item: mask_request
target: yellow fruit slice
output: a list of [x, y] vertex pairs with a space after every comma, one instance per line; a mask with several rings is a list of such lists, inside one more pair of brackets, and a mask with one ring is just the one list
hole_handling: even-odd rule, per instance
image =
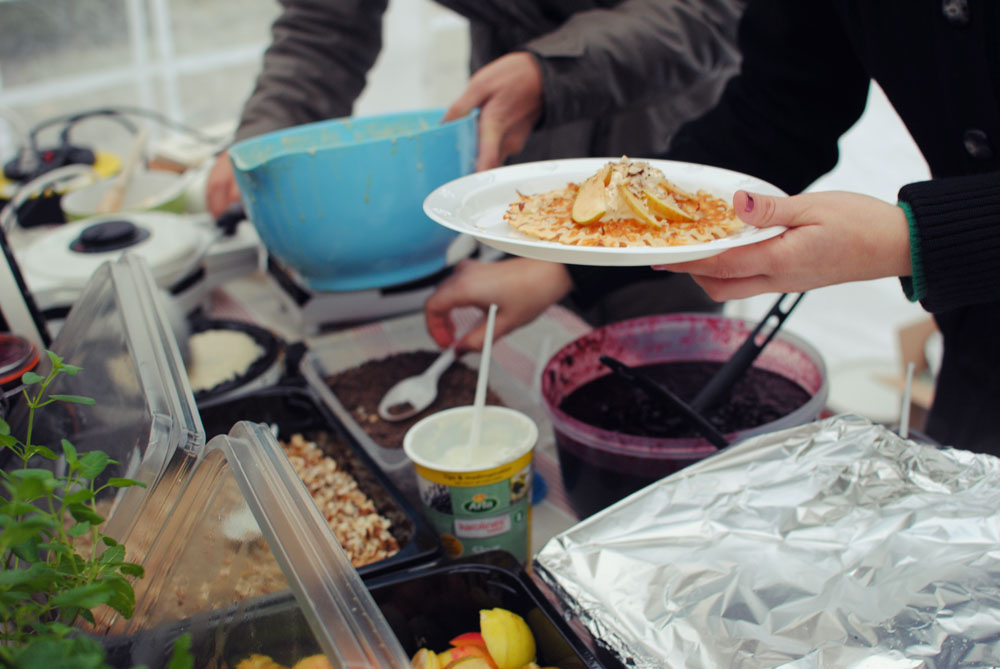
[[411, 659], [411, 664], [414, 669], [442, 669], [442, 666], [436, 653], [426, 648], [420, 648]]
[[603, 216], [607, 208], [605, 192], [607, 184], [610, 178], [611, 169], [610, 165], [606, 165], [598, 173], [588, 178], [580, 187], [574, 200], [571, 213], [573, 221], [582, 225], [587, 225], [595, 222]]
[[259, 654], [252, 654], [251, 656], [242, 660], [236, 665], [236, 669], [288, 669], [284, 666], [274, 661], [270, 656]]
[[523, 618], [513, 612], [500, 608], [480, 611], [480, 629], [490, 655], [499, 669], [518, 669], [535, 660], [535, 642], [531, 630]]
[[293, 665], [293, 669], [332, 669], [332, 667], [326, 656], [318, 654], [301, 659]]
[[669, 221], [689, 221], [694, 220], [692, 216], [682, 209], [670, 195], [663, 198], [645, 189], [643, 193], [646, 204], [651, 212], [660, 217]]
[[458, 659], [446, 666], [446, 669], [494, 669], [485, 658], [469, 656]]
[[657, 227], [662, 227], [663, 223], [654, 216], [640, 197], [636, 195], [623, 184], [618, 185], [620, 196], [633, 211], [637, 220], [650, 226]]
[[[443, 653], [438, 655], [438, 659], [444, 669], [448, 669], [457, 665], [460, 660], [464, 660], [468, 658], [477, 658], [482, 660], [488, 669], [498, 669], [496, 665], [490, 657], [484, 642], [481, 646], [470, 644], [456, 646], [448, 650], [447, 662], [445, 661]], [[470, 665], [468, 669], [475, 669], [475, 665]]]

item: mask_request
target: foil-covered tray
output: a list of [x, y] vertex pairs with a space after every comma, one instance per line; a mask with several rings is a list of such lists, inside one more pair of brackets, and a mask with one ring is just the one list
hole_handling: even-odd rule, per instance
[[626, 665], [638, 667], [978, 667], [1000, 665], [1000, 458], [917, 443], [857, 416], [845, 415], [749, 439], [653, 484], [551, 539], [535, 556], [536, 573], [559, 594], [570, 611]]

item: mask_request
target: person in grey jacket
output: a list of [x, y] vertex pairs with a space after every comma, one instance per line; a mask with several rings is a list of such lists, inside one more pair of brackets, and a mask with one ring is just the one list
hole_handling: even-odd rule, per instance
[[[592, 156], [649, 156], [664, 152], [676, 128], [710, 108], [740, 64], [735, 32], [746, 0], [436, 0], [468, 19], [471, 33], [470, 79], [467, 88], [448, 110], [444, 119], [459, 118], [473, 109], [480, 109], [478, 170], [514, 162]], [[291, 126], [350, 115], [382, 46], [382, 22], [389, 0], [280, 0], [283, 9], [273, 26], [273, 42], [267, 50], [255, 90], [245, 104], [235, 138], [240, 139]], [[631, 298], [610, 299], [590, 311], [590, 321], [600, 323], [649, 312], [718, 308], [685, 276], [671, 276], [673, 301], [641, 284], [630, 286]], [[218, 215], [239, 198], [227, 154], [220, 154], [208, 180], [206, 198], [211, 213]], [[659, 296], [650, 304], [641, 304], [653, 292]]]

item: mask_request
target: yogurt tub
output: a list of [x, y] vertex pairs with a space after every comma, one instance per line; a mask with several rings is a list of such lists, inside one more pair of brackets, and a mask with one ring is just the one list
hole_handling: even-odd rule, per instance
[[419, 495], [426, 514], [441, 536], [447, 555], [455, 557], [498, 549], [507, 550], [523, 564], [530, 553], [531, 493], [534, 449], [539, 431], [533, 420], [521, 412], [502, 406], [483, 406], [480, 434], [476, 446], [470, 446], [475, 406], [462, 406], [435, 413], [416, 423], [404, 436], [403, 449], [415, 467]]

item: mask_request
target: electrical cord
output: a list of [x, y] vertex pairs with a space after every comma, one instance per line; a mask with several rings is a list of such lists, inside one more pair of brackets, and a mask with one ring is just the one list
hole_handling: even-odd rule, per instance
[[[17, 165], [23, 165], [25, 158], [31, 159], [34, 168], [23, 175], [26, 180], [37, 177], [45, 167], [46, 162], [55, 167], [60, 167], [67, 163], [70, 153], [74, 148], [70, 139], [70, 134], [74, 127], [86, 120], [101, 117], [105, 117], [120, 123], [132, 134], [138, 133], [138, 126], [128, 117], [133, 116], [149, 119], [190, 136], [199, 141], [209, 144], [215, 144], [226, 138], [211, 136], [197, 129], [176, 121], [157, 111], [139, 107], [125, 106], [117, 106], [91, 109], [57, 116], [41, 122], [28, 130], [23, 147], [17, 157]], [[42, 150], [39, 145], [38, 137], [43, 131], [62, 124], [59, 134], [59, 143], [55, 149]], [[44, 158], [45, 150], [55, 152], [47, 162]]]
[[[14, 126], [16, 131], [23, 135], [22, 146], [14, 162], [15, 168], [22, 172], [18, 181], [28, 182], [19, 188], [0, 214], [0, 229], [8, 230], [18, 218], [27, 219], [30, 211], [21, 210], [21, 204], [31, 208], [33, 203], [24, 201], [33, 194], [44, 192], [45, 188], [67, 177], [62, 176], [51, 180], [40, 180], [40, 178], [53, 171], [78, 164], [83, 165], [89, 169], [92, 165], [71, 160], [72, 151], [80, 150], [71, 143], [70, 132], [81, 122], [96, 118], [104, 117], [122, 124], [131, 134], [136, 134], [140, 128], [128, 117], [133, 116], [149, 119], [167, 127], [184, 133], [199, 141], [209, 144], [217, 144], [226, 138], [212, 136], [197, 129], [176, 121], [157, 111], [139, 107], [117, 106], [91, 109], [62, 115], [45, 120], [24, 132], [22, 124]], [[38, 138], [43, 131], [60, 125], [59, 144], [53, 149], [41, 150]]]
[[94, 170], [92, 166], [81, 164], [68, 165], [46, 172], [23, 185], [17, 190], [0, 212], [0, 229], [5, 233], [9, 233], [19, 214], [19, 209], [26, 200], [35, 195], [40, 195], [48, 188], [60, 182], [84, 176], [94, 179]]
[[66, 124], [60, 135], [64, 141], [68, 140], [68, 134], [72, 127], [81, 121], [100, 116], [107, 116], [127, 125], [133, 134], [138, 130], [128, 119], [129, 115], [143, 117], [157, 122], [167, 127], [180, 131], [206, 143], [214, 143], [222, 139], [205, 134], [197, 129], [173, 120], [158, 111], [138, 107], [124, 106], [98, 108], [52, 118], [42, 122], [29, 131], [29, 137], [33, 150], [37, 150], [37, 136], [42, 130], [60, 123]]

